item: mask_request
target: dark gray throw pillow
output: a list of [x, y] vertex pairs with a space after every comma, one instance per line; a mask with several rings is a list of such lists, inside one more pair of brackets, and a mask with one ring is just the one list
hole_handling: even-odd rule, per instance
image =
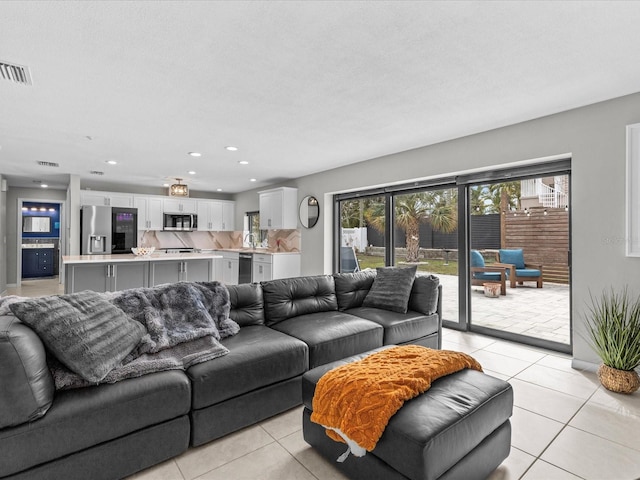
[[407, 313], [409, 298], [411, 293], [417, 266], [407, 267], [408, 268], [388, 267], [380, 267], [376, 269], [376, 277], [370, 289], [363, 302], [363, 307], [370, 307], [379, 308], [401, 313]]
[[35, 330], [45, 345], [56, 357], [63, 364], [89, 382], [98, 383], [134, 349], [146, 331], [144, 326], [128, 317], [123, 311], [95, 292], [84, 291], [75, 294], [34, 298], [10, 305], [11, 311], [23, 322]]
[[409, 305], [408, 309], [414, 311], [422, 313], [426, 315], [430, 315], [436, 312], [438, 303], [438, 294], [439, 278], [433, 275], [421, 275], [417, 274], [415, 277], [409, 301]]

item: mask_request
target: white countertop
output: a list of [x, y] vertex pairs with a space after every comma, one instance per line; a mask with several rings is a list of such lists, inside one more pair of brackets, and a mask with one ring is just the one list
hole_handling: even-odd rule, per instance
[[251, 253], [254, 254], [277, 255], [300, 255], [300, 252], [286, 252], [274, 251], [266, 249], [258, 248], [253, 249], [249, 248], [227, 248], [225, 249], [218, 249], [215, 251], [224, 252]]
[[20, 246], [24, 249], [26, 249], [51, 248], [51, 249], [55, 247], [55, 243], [31, 243], [29, 244], [23, 244]]
[[154, 253], [149, 256], [136, 256], [132, 254], [100, 255], [88, 255], [62, 256], [63, 264], [100, 263], [117, 263], [128, 262], [151, 261], [185, 260], [194, 259], [209, 259], [222, 258], [222, 255], [211, 252], [204, 252], [200, 253]]

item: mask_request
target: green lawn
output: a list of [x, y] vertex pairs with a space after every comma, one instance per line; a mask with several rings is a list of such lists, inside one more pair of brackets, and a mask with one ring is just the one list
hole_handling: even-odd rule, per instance
[[[438, 259], [430, 259], [418, 265], [418, 271], [437, 274], [458, 275], [458, 265], [457, 261], [449, 261], [447, 266], [444, 264], [444, 260]], [[367, 255], [358, 253], [357, 256], [359, 263], [361, 269], [381, 267], [385, 266], [384, 263], [384, 257]], [[400, 266], [405, 265], [402, 258], [397, 260], [397, 265]]]

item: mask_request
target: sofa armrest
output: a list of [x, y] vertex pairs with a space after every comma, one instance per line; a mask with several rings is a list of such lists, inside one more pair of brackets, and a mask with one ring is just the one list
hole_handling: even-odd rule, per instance
[[0, 428], [10, 427], [34, 420], [43, 416], [52, 404], [55, 390], [52, 376], [47, 366], [45, 349], [40, 339], [34, 331], [15, 317], [10, 315], [0, 316]]

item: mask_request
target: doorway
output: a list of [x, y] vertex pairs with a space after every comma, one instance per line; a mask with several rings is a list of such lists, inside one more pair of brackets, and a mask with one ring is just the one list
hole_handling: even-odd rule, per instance
[[59, 290], [54, 284], [62, 284], [62, 256], [65, 251], [64, 202], [46, 199], [19, 199], [17, 221], [17, 273], [16, 284], [17, 288], [25, 287], [22, 283], [27, 283], [29, 288], [38, 291], [42, 288]]

